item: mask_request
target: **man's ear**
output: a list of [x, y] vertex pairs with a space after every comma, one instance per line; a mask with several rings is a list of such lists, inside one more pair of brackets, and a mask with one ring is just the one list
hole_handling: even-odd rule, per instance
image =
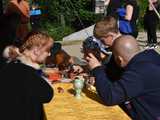
[[118, 56], [118, 57], [117, 61], [120, 66], [123, 66], [124, 60], [121, 56]]

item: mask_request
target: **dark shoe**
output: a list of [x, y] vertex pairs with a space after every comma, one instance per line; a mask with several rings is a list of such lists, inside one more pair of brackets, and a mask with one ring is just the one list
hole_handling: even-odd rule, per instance
[[153, 44], [154, 48], [158, 48], [158, 47], [157, 43], [155, 43]]
[[153, 44], [150, 44], [148, 43], [145, 48], [146, 49], [154, 49]]

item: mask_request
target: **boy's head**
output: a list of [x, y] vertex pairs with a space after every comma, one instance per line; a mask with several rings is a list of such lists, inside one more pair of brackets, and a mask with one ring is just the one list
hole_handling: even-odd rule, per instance
[[20, 48], [20, 52], [23, 53], [27, 54], [32, 60], [34, 62], [39, 63], [43, 63], [50, 54], [50, 50], [53, 45], [53, 41], [54, 42], [52, 38], [47, 34], [42, 32], [37, 32], [38, 31], [34, 32], [30, 32], [26, 37], [24, 41], [24, 42]]
[[62, 49], [58, 50], [54, 55], [48, 57], [46, 63], [48, 65], [52, 64], [50, 65], [55, 64], [59, 69], [60, 70], [64, 70], [68, 68], [71, 63], [70, 61], [72, 58], [69, 54]]
[[114, 40], [117, 36], [118, 34], [119, 36], [119, 31], [117, 21], [114, 17], [110, 16], [105, 17], [103, 20], [102, 20], [96, 23], [95, 27], [94, 28], [94, 32], [93, 32], [95, 37], [100, 40], [101, 40], [101, 42], [105, 44], [107, 46], [112, 46], [112, 44]]

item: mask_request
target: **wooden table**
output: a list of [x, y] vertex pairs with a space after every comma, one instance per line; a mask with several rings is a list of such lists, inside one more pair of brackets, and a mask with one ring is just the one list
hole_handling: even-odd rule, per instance
[[[74, 96], [74, 91], [72, 83], [55, 83], [57, 84], [53, 84], [55, 95], [51, 102], [49, 104], [45, 104], [44, 107], [47, 119], [48, 120], [130, 120], [130, 119], [118, 106], [110, 107], [103, 105], [96, 93], [96, 92], [85, 90], [84, 91], [82, 94], [82, 98], [80, 99], [76, 99]], [[58, 87], [60, 87], [64, 89], [64, 92], [62, 93], [58, 93]]]

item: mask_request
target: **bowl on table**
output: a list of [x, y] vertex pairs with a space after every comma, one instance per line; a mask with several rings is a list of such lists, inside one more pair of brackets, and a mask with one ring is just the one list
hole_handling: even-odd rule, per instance
[[50, 81], [57, 81], [61, 80], [62, 76], [61, 71], [60, 73], [59, 69], [55, 68], [45, 68], [43, 71], [47, 76]]

